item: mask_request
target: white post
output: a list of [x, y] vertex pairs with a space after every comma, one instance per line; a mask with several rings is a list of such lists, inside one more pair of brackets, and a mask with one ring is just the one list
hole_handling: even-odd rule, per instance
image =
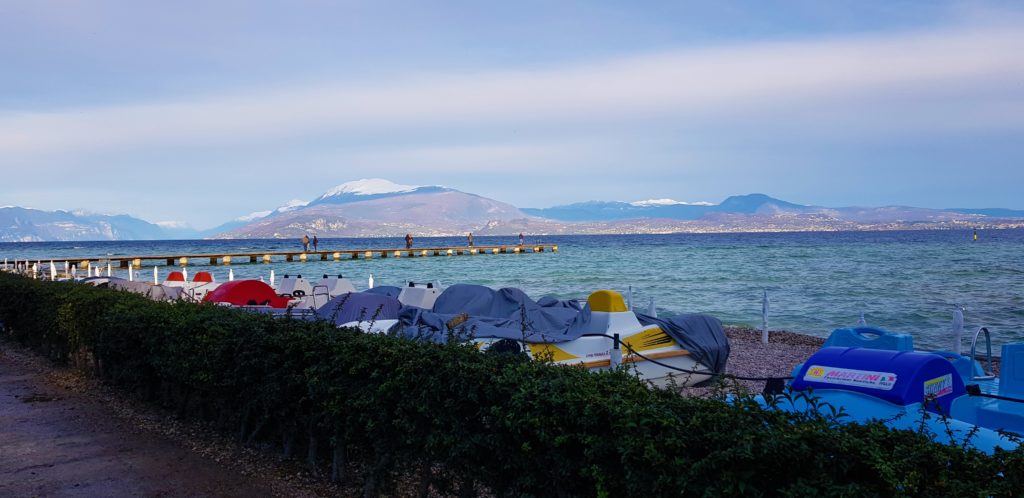
[[621, 365], [622, 361], [622, 353], [619, 334], [614, 334], [613, 336], [612, 347], [610, 351], [610, 368], [614, 369]]
[[133, 281], [133, 265], [130, 261], [128, 264], [128, 279], [129, 281]]
[[767, 291], [767, 289], [763, 289], [762, 314], [762, 335], [761, 340], [763, 344], [768, 344], [769, 335], [768, 330], [768, 316], [770, 303]]
[[959, 303], [954, 311], [954, 316], [952, 324], [953, 347], [952, 351], [959, 355], [962, 351], [962, 337], [964, 329], [964, 322], [963, 307]]
[[159, 281], [158, 268], [159, 267], [155, 266], [153, 268], [153, 277], [154, 285], [159, 285]]
[[57, 270], [55, 265], [51, 259], [50, 264], [50, 274], [52, 282], [57, 280]]
[[188, 277], [187, 268], [182, 267], [183, 280], [186, 282], [188, 282]]
[[374, 286], [374, 279], [372, 273], [369, 275], [368, 284], [368, 288], [372, 289]]
[[71, 268], [71, 277], [73, 280], [76, 279], [77, 275], [77, 265], [72, 265]]
[[112, 276], [112, 272], [111, 265], [109, 262], [107, 265], [106, 277], [110, 277]]
[[235, 280], [234, 279], [233, 269], [231, 268], [229, 268], [228, 280], [231, 281]]
[[271, 287], [274, 287], [275, 283], [275, 273], [273, 269], [271, 269], [270, 274], [269, 282]]
[[35, 279], [37, 278], [37, 274], [38, 266], [37, 264], [33, 264], [31, 270], [32, 268], [32, 278]]

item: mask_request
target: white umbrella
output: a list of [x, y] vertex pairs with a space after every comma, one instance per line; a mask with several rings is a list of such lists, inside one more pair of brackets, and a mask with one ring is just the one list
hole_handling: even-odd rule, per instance
[[954, 316], [952, 325], [953, 347], [952, 351], [960, 355], [962, 348], [962, 337], [964, 329], [964, 321], [963, 306], [957, 305], [954, 311]]
[[38, 266], [37, 264], [33, 264], [32, 267], [32, 276], [34, 280], [37, 276]]
[[372, 273], [369, 275], [368, 284], [369, 288], [371, 288], [371, 290], [374, 286], [374, 279]]
[[71, 278], [74, 279], [76, 278], [77, 274], [77, 265], [72, 265], [71, 270]]
[[128, 279], [129, 281], [133, 281], [133, 264], [129, 261], [128, 268]]
[[184, 268], [183, 266], [182, 271], [183, 275], [183, 279], [186, 283], [188, 281], [188, 277], [187, 268]]
[[270, 272], [270, 286], [273, 287], [275, 283], [275, 273], [273, 269]]
[[234, 276], [233, 269], [229, 268], [228, 280], [231, 281], [235, 280], [234, 279]]
[[159, 276], [158, 271], [158, 267], [154, 265], [153, 269], [153, 273], [154, 285], [158, 285], [159, 283], [159, 279], [158, 281]]
[[108, 277], [112, 276], [111, 264], [109, 262], [107, 266], [106, 276]]
[[50, 276], [52, 281], [56, 281], [57, 277], [57, 273], [56, 275], [57, 270], [55, 265], [51, 259], [50, 264]]
[[769, 297], [766, 289], [763, 290], [762, 313], [762, 343], [767, 344], [769, 339], [768, 334], [768, 318], [770, 303]]

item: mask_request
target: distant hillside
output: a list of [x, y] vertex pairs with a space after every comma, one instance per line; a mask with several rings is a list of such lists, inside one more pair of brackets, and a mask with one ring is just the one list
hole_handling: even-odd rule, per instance
[[172, 224], [163, 226], [126, 215], [109, 215], [62, 211], [47, 211], [17, 207], [2, 207], [0, 211], [0, 242], [56, 241], [115, 240], [146, 240], [196, 237], [196, 231]]
[[401, 236], [409, 232], [421, 236], [462, 234], [483, 229], [491, 223], [530, 218], [514, 206], [491, 199], [440, 186], [411, 186], [394, 184], [386, 180], [371, 179], [346, 183], [330, 189], [312, 202], [286, 211], [276, 210], [265, 216], [218, 234], [220, 238], [300, 237], [304, 234], [316, 234], [322, 237], [351, 236]]
[[47, 211], [15, 207], [0, 208], [0, 241], [101, 240], [160, 239], [207, 237], [216, 238], [298, 238], [305, 234], [332, 237], [423, 236], [463, 235], [470, 231], [481, 235], [548, 234], [606, 234], [699, 232], [875, 230], [989, 227], [1024, 227], [1024, 211], [998, 208], [972, 209], [968, 208], [932, 209], [903, 206], [862, 207], [826, 207], [797, 204], [757, 193], [727, 197], [722, 203], [680, 201], [666, 198], [624, 202], [598, 200], [545, 208], [521, 209], [504, 202], [442, 186], [420, 186], [397, 184], [384, 179], [365, 179], [337, 185], [311, 201], [295, 199], [275, 208], [257, 211], [201, 232], [175, 222], [152, 223], [125, 215], [100, 215], [81, 212]]
[[976, 209], [968, 208], [951, 208], [946, 210], [956, 212], [967, 214], [977, 214], [995, 218], [1024, 218], [1024, 210], [1017, 210], [1001, 208], [980, 208]]
[[607, 221], [656, 218], [682, 220], [696, 220], [711, 213], [761, 214], [782, 212], [799, 213], [813, 212], [815, 208], [787, 202], [762, 194], [749, 194], [729, 197], [720, 204], [702, 203], [684, 203], [667, 199], [656, 201], [643, 201], [630, 203], [622, 202], [592, 201], [548, 208], [527, 208], [522, 211], [534, 216], [563, 221]]

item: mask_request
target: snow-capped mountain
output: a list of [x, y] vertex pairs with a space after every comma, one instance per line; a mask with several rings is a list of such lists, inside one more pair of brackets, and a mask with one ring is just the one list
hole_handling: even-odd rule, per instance
[[663, 198], [661, 199], [653, 199], [630, 202], [629, 204], [633, 206], [640, 207], [664, 206], [679, 205], [688, 205], [711, 206], [713, 203], [702, 201], [695, 202], [679, 201], [673, 199]]
[[376, 179], [362, 179], [341, 184], [329, 189], [321, 196], [308, 204], [312, 206], [326, 204], [342, 204], [409, 195], [456, 191], [439, 185], [428, 186], [417, 186], [397, 184], [388, 180]]
[[9, 206], [0, 208], [0, 242], [72, 241], [93, 240], [148, 240], [196, 237], [197, 233], [187, 226], [152, 223], [126, 215], [96, 214], [84, 210], [68, 211], [49, 211]]
[[410, 192], [420, 187], [419, 186], [401, 185], [385, 179], [361, 179], [355, 181], [347, 182], [330, 189], [323, 194], [320, 199], [347, 194], [358, 195], [372, 195]]
[[808, 213], [817, 208], [787, 202], [762, 194], [750, 194], [730, 197], [718, 205], [707, 202], [687, 202], [670, 199], [657, 199], [632, 202], [592, 201], [540, 209], [524, 208], [523, 211], [532, 215], [562, 221], [608, 221], [657, 218], [680, 220], [696, 220], [713, 213], [753, 214], [775, 212]]
[[843, 230], [910, 228], [954, 228], [994, 222], [1003, 226], [1024, 226], [1024, 211], [1004, 209], [930, 209], [901, 206], [867, 207], [825, 207], [796, 204], [761, 194], [730, 196], [719, 204], [659, 198], [630, 202], [592, 201], [540, 209], [520, 209], [506, 203], [442, 186], [420, 186], [399, 184], [383, 179], [363, 179], [334, 186], [310, 202], [294, 199], [272, 209], [256, 211], [200, 233], [179, 222], [167, 221], [152, 223], [125, 215], [98, 214], [85, 211], [48, 211], [10, 206], [0, 208], [0, 242], [67, 240], [119, 240], [209, 237], [230, 238], [296, 238], [306, 234], [324, 237], [399, 236], [412, 232], [416, 236], [462, 235], [471, 231], [480, 235], [596, 233], [664, 233], [684, 231]]
[[485, 227], [490, 223], [530, 218], [515, 207], [498, 201], [440, 186], [418, 186], [397, 184], [383, 179], [363, 179], [334, 186], [313, 201], [283, 211], [279, 209], [266, 216], [249, 220], [224, 230], [216, 236], [242, 238], [279, 237], [299, 237], [308, 232], [322, 236], [400, 236], [410, 232], [420, 235], [439, 235], [462, 234]]

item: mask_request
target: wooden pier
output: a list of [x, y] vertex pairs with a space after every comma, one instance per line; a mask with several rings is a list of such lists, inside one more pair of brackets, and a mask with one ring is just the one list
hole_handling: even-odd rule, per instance
[[372, 249], [348, 249], [340, 250], [259, 252], [174, 255], [107, 256], [88, 258], [36, 258], [42, 261], [67, 261], [81, 269], [87, 268], [92, 264], [104, 265], [109, 264], [127, 268], [130, 263], [133, 267], [154, 266], [160, 263], [170, 266], [179, 266], [184, 267], [190, 264], [215, 266], [242, 263], [254, 263], [326, 261], [334, 261], [385, 258], [474, 255], [495, 254], [518, 254], [552, 252], [558, 252], [558, 245], [546, 244], [537, 245], [498, 245], [447, 247]]

